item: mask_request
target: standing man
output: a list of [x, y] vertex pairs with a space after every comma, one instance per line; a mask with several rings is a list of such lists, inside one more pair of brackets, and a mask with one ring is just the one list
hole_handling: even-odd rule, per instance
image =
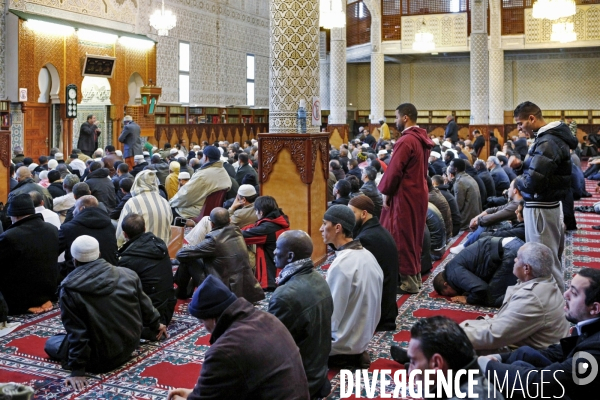
[[87, 116], [87, 121], [82, 124], [80, 128], [80, 132], [77, 147], [79, 149], [87, 156], [92, 157], [93, 154], [97, 147], [98, 136], [102, 133], [96, 124], [97, 120], [95, 115], [91, 114]]
[[142, 155], [142, 147], [140, 138], [141, 130], [140, 126], [134, 122], [131, 116], [128, 115], [124, 117], [124, 124], [122, 132], [118, 139], [120, 143], [124, 143], [123, 157], [130, 168], [134, 168], [134, 155]]
[[393, 235], [398, 249], [399, 271], [401, 279], [399, 290], [403, 293], [417, 293], [422, 284], [420, 272], [421, 268], [421, 254], [428, 202], [428, 190], [425, 177], [428, 170], [428, 161], [431, 149], [434, 145], [433, 141], [428, 138], [426, 130], [416, 126], [417, 110], [413, 104], [405, 103], [398, 106], [396, 110], [396, 125], [402, 136], [396, 142], [388, 170], [383, 176], [378, 188], [383, 195], [383, 208], [381, 216], [381, 224]]
[[554, 250], [553, 254], [552, 273], [561, 291], [564, 292], [564, 273], [561, 265], [558, 250], [563, 247], [564, 236], [561, 205], [569, 191], [571, 186], [571, 164], [570, 149], [575, 149], [578, 143], [577, 138], [573, 136], [567, 125], [559, 121], [548, 123], [543, 119], [541, 109], [532, 102], [522, 102], [514, 111], [514, 117], [518, 130], [526, 133], [535, 138], [524, 161], [514, 160], [511, 166], [516, 172], [523, 175], [517, 179], [517, 187], [526, 202], [523, 212], [525, 223], [526, 242], [535, 242], [544, 244]]
[[473, 131], [473, 133], [475, 140], [473, 144], [473, 148], [475, 152], [475, 153], [478, 157], [482, 150], [485, 146], [485, 139], [479, 130], [478, 131], [477, 129]]
[[455, 121], [455, 119], [453, 115], [448, 115], [446, 118], [448, 124], [445, 131], [444, 140], [449, 140], [454, 146], [458, 141], [458, 127]]
[[381, 136], [380, 134], [380, 140], [385, 141], [389, 141], [390, 139], [390, 132], [389, 127], [386, 122], [384, 117], [379, 119], [380, 127]]

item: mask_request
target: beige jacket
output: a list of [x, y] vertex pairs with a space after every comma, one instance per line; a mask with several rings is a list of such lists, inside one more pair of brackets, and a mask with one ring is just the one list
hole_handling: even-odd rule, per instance
[[471, 341], [476, 350], [495, 350], [509, 345], [522, 346], [526, 345], [536, 349], [545, 348], [553, 344], [558, 344], [560, 339], [567, 336], [569, 328], [569, 324], [564, 315], [564, 299], [553, 277], [538, 278], [525, 282], [519, 282], [515, 285], [508, 287], [502, 306], [497, 314], [492, 318], [465, 321], [460, 324]]
[[179, 189], [179, 191], [169, 200], [171, 207], [175, 208], [178, 214], [185, 218], [194, 218], [198, 216], [207, 197], [214, 192], [222, 190], [229, 190], [231, 187], [231, 181], [227, 172], [223, 167], [223, 162], [217, 161], [207, 167], [202, 167], [195, 172], [188, 183]]

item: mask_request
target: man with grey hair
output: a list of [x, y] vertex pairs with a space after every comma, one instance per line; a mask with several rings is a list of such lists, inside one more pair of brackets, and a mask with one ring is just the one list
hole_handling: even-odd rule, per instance
[[507, 174], [503, 169], [499, 160], [496, 156], [489, 156], [487, 160], [486, 166], [490, 173], [494, 182], [496, 194], [501, 195], [503, 191], [509, 188], [510, 184], [510, 180]]
[[14, 158], [13, 156], [12, 161], [15, 165], [22, 162], [25, 157], [23, 153], [23, 149], [21, 146], [17, 146], [13, 148]]
[[550, 270], [553, 256], [551, 250], [543, 244], [531, 242], [525, 244], [518, 250], [513, 271], [518, 280], [516, 285], [508, 287], [502, 306], [497, 314], [492, 318], [486, 317], [482, 319], [463, 321], [461, 325], [472, 343], [474, 348], [489, 353], [510, 345], [519, 346], [529, 346], [535, 349], [541, 349], [559, 342], [568, 333], [569, 323], [564, 317], [563, 309], [565, 304], [563, 297]]
[[34, 191], [39, 192], [43, 197], [44, 203], [47, 209], [53, 210], [53, 202], [52, 197], [48, 190], [35, 182], [32, 177], [32, 174], [28, 167], [22, 166], [17, 169], [16, 174], [16, 178], [18, 183], [10, 192], [8, 198], [8, 204], [12, 199], [12, 198], [20, 194], [29, 194], [29, 192]]
[[73, 187], [78, 183], [80, 183], [80, 180], [78, 176], [74, 174], [69, 174], [64, 177], [62, 184], [63, 188], [67, 195], [57, 197], [53, 199], [54, 206], [53, 211], [57, 213], [59, 217], [61, 225], [64, 221], [68, 210], [74, 206], [76, 200], [73, 193]]

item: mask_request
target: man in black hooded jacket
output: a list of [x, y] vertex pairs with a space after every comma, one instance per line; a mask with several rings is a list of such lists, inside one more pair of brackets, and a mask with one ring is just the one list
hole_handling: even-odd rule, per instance
[[70, 249], [76, 269], [63, 280], [60, 287], [60, 299], [61, 319], [67, 334], [56, 335], [48, 339], [45, 345], [45, 351], [52, 358], [60, 360], [64, 368], [71, 370], [71, 375], [65, 381], [78, 391], [84, 389], [86, 385], [85, 372], [107, 372], [124, 364], [139, 345], [143, 325], [152, 329], [153, 339], [157, 340], [166, 335], [166, 328], [159, 320], [159, 314], [143, 291], [141, 281], [134, 272], [126, 268], [118, 268], [101, 258], [98, 241], [91, 236], [83, 235], [75, 240]]
[[514, 112], [514, 118], [518, 129], [536, 138], [523, 162], [511, 156], [511, 167], [516, 173], [521, 175], [515, 182], [525, 201], [524, 213], [526, 242], [535, 242], [544, 244], [554, 251], [552, 273], [562, 293], [565, 289], [564, 273], [560, 261], [559, 250], [563, 247], [564, 235], [561, 205], [570, 194], [572, 171], [570, 149], [575, 149], [578, 144], [577, 138], [573, 136], [568, 126], [560, 121], [546, 123], [542, 116], [542, 112], [538, 106], [530, 102], [523, 102], [517, 106]]
[[[157, 237], [151, 232], [145, 232], [145, 222], [141, 215], [133, 213], [126, 216], [122, 223], [122, 227], [126, 242], [119, 250], [120, 259], [117, 266], [131, 269], [137, 274], [141, 281], [144, 293], [151, 299], [153, 306], [160, 312], [160, 322], [165, 325], [170, 324], [176, 303], [172, 266], [167, 246], [163, 240]], [[145, 327], [142, 337], [147, 339], [149, 332], [149, 327]]]

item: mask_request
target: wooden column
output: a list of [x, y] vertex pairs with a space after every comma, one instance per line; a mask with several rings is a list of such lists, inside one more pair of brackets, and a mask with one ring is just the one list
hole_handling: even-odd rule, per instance
[[285, 214], [289, 216], [291, 229], [303, 230], [308, 233], [312, 240], [314, 248], [312, 258], [316, 265], [326, 259], [326, 247], [319, 231], [326, 208], [329, 153], [329, 133], [303, 134], [277, 134], [263, 133], [258, 135], [259, 147], [259, 176], [261, 195], [269, 195], [275, 198], [278, 204]]

